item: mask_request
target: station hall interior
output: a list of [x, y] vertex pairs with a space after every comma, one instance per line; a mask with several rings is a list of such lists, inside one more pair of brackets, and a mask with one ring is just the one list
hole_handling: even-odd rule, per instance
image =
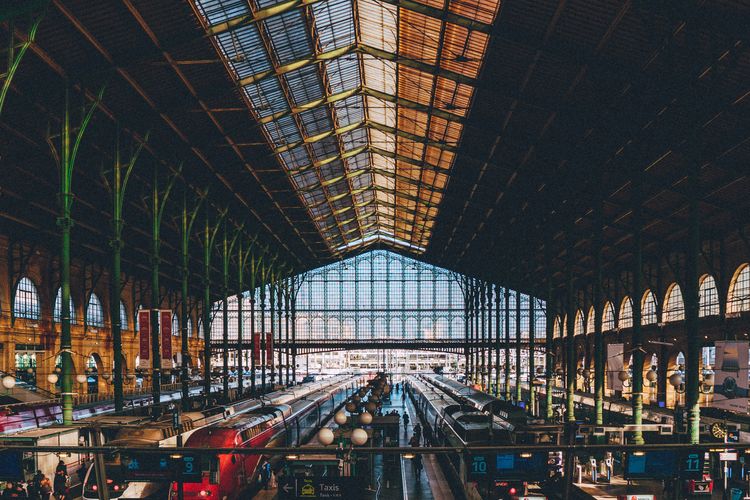
[[0, 499], [251, 499], [342, 498], [356, 500], [750, 499], [750, 2], [733, 0], [3, 0], [0, 11]]

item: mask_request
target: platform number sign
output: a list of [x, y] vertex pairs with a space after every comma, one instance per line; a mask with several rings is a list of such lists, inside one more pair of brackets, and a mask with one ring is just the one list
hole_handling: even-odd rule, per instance
[[682, 469], [679, 473], [683, 479], [701, 479], [703, 472], [703, 453], [698, 451], [694, 452], [689, 452], [683, 455], [682, 464]]
[[484, 455], [471, 455], [471, 472], [472, 476], [486, 476], [488, 471], [487, 457]]

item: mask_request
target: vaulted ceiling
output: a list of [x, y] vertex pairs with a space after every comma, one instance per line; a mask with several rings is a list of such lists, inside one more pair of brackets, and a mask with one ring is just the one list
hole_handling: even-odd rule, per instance
[[[642, 229], [645, 256], [655, 258], [681, 248], [685, 240], [688, 202], [693, 193], [686, 182], [688, 170], [697, 164], [703, 238], [742, 242], [747, 224], [750, 160], [750, 100], [749, 5], [731, 0], [650, 2], [641, 0], [311, 0], [120, 0], [114, 1], [54, 0], [16, 3], [16, 12], [1, 18], [4, 34], [13, 33], [15, 47], [28, 37], [30, 19], [47, 6], [35, 40], [21, 64], [0, 120], [5, 178], [1, 179], [0, 217], [8, 227], [55, 232], [55, 169], [44, 144], [49, 129], [59, 123], [64, 80], [91, 97], [105, 84], [105, 97], [83, 152], [86, 159], [77, 173], [79, 236], [93, 250], [106, 255], [107, 198], [98, 179], [102, 156], [112, 149], [114, 122], [137, 138], [149, 131], [149, 163], [179, 174], [197, 193], [209, 187], [213, 209], [228, 208], [232, 224], [256, 235], [299, 272], [372, 247], [387, 247], [451, 269], [498, 280], [525, 291], [543, 286], [551, 271], [572, 262], [577, 276], [592, 273], [594, 241], [601, 228], [606, 268], [613, 272], [631, 259], [634, 230]], [[148, 228], [139, 191], [126, 215], [133, 245], [143, 248]], [[176, 246], [177, 230], [166, 228], [166, 252]], [[142, 169], [137, 182], [147, 187], [153, 177]], [[133, 251], [132, 262], [147, 262], [146, 252]]]

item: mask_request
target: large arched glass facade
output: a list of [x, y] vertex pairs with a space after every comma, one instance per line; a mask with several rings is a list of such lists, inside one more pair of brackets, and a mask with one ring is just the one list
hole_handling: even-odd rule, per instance
[[376, 250], [305, 273], [297, 296], [296, 307], [297, 326], [296, 331], [297, 339], [340, 339], [345, 340], [390, 338], [409, 339], [461, 339], [465, 336], [464, 321], [464, 299], [458, 275], [447, 270], [426, 264], [392, 252]]

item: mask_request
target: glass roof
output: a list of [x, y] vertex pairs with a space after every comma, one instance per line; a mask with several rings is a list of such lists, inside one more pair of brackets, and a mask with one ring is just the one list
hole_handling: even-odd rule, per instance
[[201, 20], [285, 172], [331, 251], [336, 255], [379, 241], [420, 253], [426, 249], [455, 157], [488, 42], [490, 29], [499, 9], [499, 0], [193, 0]]

